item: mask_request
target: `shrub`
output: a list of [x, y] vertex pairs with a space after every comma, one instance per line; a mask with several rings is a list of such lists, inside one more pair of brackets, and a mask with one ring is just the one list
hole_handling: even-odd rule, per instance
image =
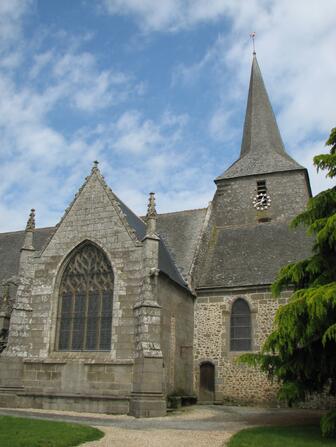
[[323, 437], [334, 438], [336, 438], [336, 410], [332, 410], [322, 417], [320, 423], [321, 432]]

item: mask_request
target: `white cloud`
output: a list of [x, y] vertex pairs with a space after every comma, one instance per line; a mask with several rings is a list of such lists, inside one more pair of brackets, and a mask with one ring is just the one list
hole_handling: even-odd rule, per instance
[[[288, 150], [294, 158], [309, 169], [313, 192], [316, 193], [330, 184], [322, 174], [316, 175], [316, 170], [312, 166], [312, 156], [325, 150], [324, 145], [331, 128], [335, 126], [334, 106], [335, 102], [334, 86], [336, 75], [336, 58], [330, 57], [335, 52], [336, 30], [334, 25], [336, 21], [336, 6], [334, 2], [327, 0], [323, 2], [323, 7], [314, 0], [305, 1], [301, 0], [294, 1], [286, 0], [280, 2], [269, 3], [267, 10], [268, 20], [256, 16], [255, 25], [257, 32], [257, 52], [263, 75], [273, 103], [278, 111], [278, 122]], [[247, 70], [246, 61], [241, 62], [241, 54], [247, 54], [247, 43], [242, 41], [236, 43], [228, 57], [228, 63], [233, 63], [243, 79]], [[236, 24], [238, 32], [242, 32], [248, 24], [240, 21]], [[301, 151], [303, 147], [309, 149], [305, 152]]]
[[[154, 120], [146, 118], [136, 110], [126, 111], [109, 123], [81, 128], [71, 136], [67, 137], [47, 124], [49, 113], [54, 111], [59, 101], [73, 101], [72, 93], [68, 88], [83, 75], [77, 72], [76, 55], [73, 60], [74, 71], [69, 68], [69, 63], [61, 63], [62, 69], [57, 70], [52, 82], [43, 89], [32, 86], [21, 89], [8, 77], [0, 76], [0, 137], [1, 157], [3, 161], [0, 165], [0, 190], [4, 199], [1, 204], [4, 213], [0, 216], [0, 226], [1, 230], [23, 228], [30, 207], [36, 208], [38, 225], [53, 225], [58, 221], [65, 204], [71, 200], [94, 159], [100, 159], [103, 172], [109, 172], [109, 184], [118, 186], [116, 190], [125, 201], [139, 213], [143, 212], [149, 190], [166, 188], [170, 189], [179, 188], [179, 193], [189, 190], [190, 184], [184, 165], [188, 158], [188, 152], [185, 147], [180, 150], [183, 139], [183, 132], [188, 120], [187, 115], [175, 115], [168, 110]], [[33, 72], [36, 77], [45, 70], [44, 61], [51, 61], [49, 56], [33, 60], [40, 66]], [[123, 89], [124, 77], [117, 76], [113, 82]], [[111, 151], [115, 152], [112, 159], [117, 160], [118, 170], [111, 162]], [[82, 59], [79, 55], [79, 65], [83, 66], [83, 60], [91, 61], [90, 57]], [[205, 187], [198, 185], [190, 194], [195, 196], [195, 191]], [[205, 171], [193, 173], [201, 178]], [[59, 59], [56, 54], [52, 59], [57, 64]], [[183, 207], [183, 203], [175, 202], [175, 206]], [[99, 73], [96, 69], [93, 75], [99, 78]], [[17, 211], [13, 211], [13, 202]]]
[[52, 68], [52, 74], [59, 88], [61, 88], [60, 93], [63, 98], [67, 97], [73, 107], [77, 108], [82, 111], [91, 112], [116, 104], [126, 99], [131, 91], [135, 94], [138, 94], [138, 86], [134, 86], [129, 76], [124, 73], [110, 69], [108, 70], [99, 70], [96, 59], [92, 53], [84, 52], [66, 52], [62, 55], [56, 55]]
[[176, 31], [189, 28], [203, 22], [215, 21], [227, 15], [234, 15], [242, 4], [246, 4], [245, 11], [254, 11], [254, 7], [258, 2], [251, 0], [248, 3], [241, 0], [234, 2], [230, 0], [162, 0], [158, 2], [157, 0], [101, 0], [101, 3], [110, 14], [125, 15], [130, 15], [134, 17], [141, 28], [145, 31]]
[[218, 108], [212, 115], [210, 119], [209, 126], [209, 132], [211, 137], [215, 140], [223, 142], [232, 141], [233, 138], [237, 138], [237, 132], [232, 124], [232, 112]]
[[31, 12], [33, 3], [34, 0], [0, 0], [0, 69], [5, 70], [12, 70], [18, 67], [22, 61], [23, 56], [22, 52], [23, 36], [22, 22], [24, 17]]
[[207, 50], [200, 60], [190, 65], [180, 64], [174, 69], [172, 76], [172, 85], [174, 86], [182, 82], [185, 84], [190, 86], [195, 84], [206, 71], [212, 71], [221, 64], [222, 68], [226, 66], [223, 64], [224, 56], [224, 39], [220, 35], [214, 44], [209, 48]]
[[[257, 31], [256, 44], [258, 58], [266, 85], [273, 105], [277, 112], [279, 126], [288, 150], [300, 163], [309, 167], [314, 194], [328, 185], [321, 174], [317, 178], [311, 163], [307, 161], [299, 148], [306, 147], [315, 148], [317, 153], [324, 149], [315, 142], [327, 138], [331, 128], [335, 126], [335, 98], [336, 60], [335, 55], [336, 29], [336, 6], [334, 0], [324, 0], [323, 5], [314, 0], [250, 1], [227, 2], [218, 0], [209, 3], [208, 11], [203, 14], [203, 20], [214, 20], [223, 15], [230, 20], [231, 29], [220, 35], [199, 60], [189, 65], [179, 65], [173, 74], [173, 86], [182, 81], [193, 88], [198, 80], [209, 77], [208, 85], [212, 85], [218, 96], [217, 103], [209, 120], [209, 135], [216, 140], [226, 134], [228, 128], [227, 117], [238, 112], [241, 120], [241, 110], [245, 107], [251, 60], [251, 43], [248, 36], [251, 30]], [[175, 26], [195, 26], [199, 19], [198, 13], [190, 10], [192, 6], [187, 2], [178, 3], [183, 19]], [[202, 2], [196, 2], [192, 9], [199, 12]], [[170, 31], [169, 27], [161, 27], [161, 31]], [[242, 122], [236, 128], [241, 133]]]
[[[207, 204], [214, 192], [214, 185], [207, 180], [212, 177], [211, 172], [211, 162], [204, 158], [202, 149], [186, 141], [185, 127], [188, 122], [188, 115], [174, 115], [170, 110], [153, 120], [149, 120], [136, 110], [123, 113], [115, 124], [111, 124], [107, 127], [100, 126], [94, 131], [105, 139], [107, 144], [114, 153], [113, 157], [108, 158], [102, 154], [102, 171], [106, 173], [107, 180], [113, 190], [129, 207], [140, 215], [145, 213], [148, 193], [152, 191], [157, 192], [157, 203], [159, 211], [173, 211], [198, 207]], [[116, 162], [119, 155], [123, 156]]]
[[32, 5], [32, 0], [1, 0], [0, 5], [0, 48], [7, 45], [13, 41], [17, 41], [22, 35], [21, 22], [22, 17], [28, 12]]
[[[128, 74], [112, 68], [103, 68], [93, 53], [82, 49], [84, 43], [92, 38], [92, 32], [78, 38], [59, 30], [55, 45], [38, 45], [45, 39], [42, 32], [30, 47], [23, 39], [24, 19], [34, 5], [32, 0], [0, 0], [0, 158], [0, 229], [23, 228], [30, 207], [38, 208], [38, 225], [55, 224], [63, 209], [81, 183], [92, 161], [98, 158], [114, 190], [138, 213], [144, 213], [149, 190], [158, 190], [158, 209], [168, 211], [204, 206], [213, 194], [212, 174], [213, 161], [207, 159], [208, 149], [202, 150], [186, 133], [190, 117], [168, 111], [149, 117], [132, 107], [117, 111], [114, 106], [143, 93], [148, 86], [145, 82], [137, 82]], [[268, 0], [235, 1], [223, 0], [104, 0], [105, 7], [111, 14], [132, 15], [143, 31], [175, 32], [222, 19], [231, 24], [200, 59], [189, 66], [181, 65], [175, 70], [173, 88], [181, 81], [196, 88], [199, 79], [205, 75], [216, 94], [217, 102], [205, 126], [215, 141], [235, 140], [243, 125], [232, 126], [236, 111], [244, 106], [246, 100], [251, 50], [248, 33], [254, 29], [257, 33], [258, 57], [271, 98], [278, 112], [280, 126], [289, 152], [301, 163], [309, 167], [313, 190], [317, 192], [330, 184], [322, 174], [316, 175], [311, 160], [314, 154], [325, 150], [323, 142], [334, 123], [334, 81], [336, 73], [335, 47], [336, 37], [336, 8], [333, 0], [324, 0], [323, 7], [313, 0]], [[62, 107], [89, 118], [86, 126], [69, 135], [53, 126], [50, 118], [54, 111], [62, 112]], [[27, 82], [18, 82], [14, 72], [21, 64], [28, 75]], [[103, 108], [111, 118], [108, 124], [94, 118]]]
[[[149, 152], [157, 154], [168, 147], [173, 145], [180, 140], [182, 131], [188, 120], [187, 115], [174, 115], [170, 112], [166, 112], [155, 122], [149, 119], [145, 119], [138, 111], [128, 111], [123, 113], [111, 128], [113, 136], [113, 142], [111, 146], [118, 151], [129, 153], [137, 154], [142, 156]], [[151, 157], [151, 162], [154, 160]]]
[[[1, 0], [0, 5], [0, 25], [5, 22], [7, 29], [0, 28], [4, 38], [0, 47], [9, 61], [19, 55], [23, 68], [14, 63], [0, 64], [0, 190], [1, 194], [0, 209], [0, 230], [23, 228], [30, 208], [36, 208], [38, 225], [54, 225], [60, 217], [67, 202], [69, 202], [82, 181], [92, 162], [107, 150], [108, 142], [100, 133], [94, 135], [84, 131], [68, 135], [53, 125], [50, 116], [68, 109], [74, 113], [89, 114], [90, 118], [102, 108], [110, 108], [127, 99], [130, 94], [135, 95], [141, 93], [142, 87], [138, 85], [126, 74], [117, 70], [100, 68], [98, 60], [93, 53], [81, 50], [81, 44], [87, 41], [88, 36], [72, 38], [63, 32], [59, 34], [56, 43], [43, 50], [43, 36], [38, 38], [34, 45], [29, 42], [25, 43], [22, 39], [25, 15], [33, 2]], [[29, 75], [21, 82], [18, 70], [23, 70]], [[16, 52], [18, 44], [24, 51]], [[9, 67], [14, 69], [8, 72]]]
[[45, 52], [34, 55], [33, 60], [33, 66], [31, 67], [29, 75], [31, 79], [33, 79], [40, 75], [41, 71], [47, 67], [51, 65], [54, 56], [53, 52], [49, 50]]
[[[196, 168], [189, 168], [190, 161], [190, 157], [175, 152], [171, 154], [162, 154], [152, 157], [154, 158], [138, 165], [139, 169], [135, 169], [130, 166], [123, 168], [119, 166], [117, 171], [111, 173], [108, 180], [111, 185], [114, 192], [134, 211], [139, 215], [144, 215], [146, 212], [146, 207], [148, 199], [148, 193], [153, 190], [156, 194], [157, 212], [170, 212], [205, 207], [214, 195], [214, 185], [209, 181], [209, 171], [208, 166], [199, 166]], [[111, 171], [104, 163], [104, 170]]]
[[130, 111], [124, 113], [118, 120], [116, 124], [116, 139], [113, 145], [119, 151], [142, 154], [147, 151], [156, 147], [163, 143], [163, 136], [162, 136], [159, 128], [150, 120], [141, 121], [140, 114], [134, 111]]
[[106, 9], [111, 14], [118, 14], [120, 15], [131, 14], [136, 17], [143, 28], [151, 30], [158, 30], [168, 28], [175, 25], [175, 24], [179, 19], [180, 8], [179, 7], [179, 1], [173, 0], [161, 0], [159, 3], [154, 0], [103, 0], [102, 2]]
[[[248, 34], [254, 29], [257, 33], [256, 44], [262, 70], [273, 101], [281, 113], [279, 119], [286, 140], [293, 144], [303, 141], [310, 135], [319, 132], [327, 134], [333, 124], [335, 97], [333, 93], [336, 74], [335, 44], [336, 40], [336, 8], [334, 0], [324, 0], [323, 5], [315, 0], [284, 0], [280, 2], [273, 0], [232, 1], [224, 0], [163, 0], [159, 2], [155, 0], [104, 0], [105, 7], [112, 14], [120, 14], [134, 16], [139, 26], [149, 31], [175, 31], [195, 26], [202, 22], [209, 22], [226, 18], [231, 22], [231, 29], [217, 39], [213, 46], [208, 49], [200, 60], [188, 66], [182, 65], [178, 66], [173, 75], [173, 84], [183, 79], [188, 85], [193, 82], [206, 71], [212, 72], [219, 85], [227, 70], [236, 74], [236, 84], [231, 92], [226, 90], [224, 100], [232, 106], [230, 99], [236, 96], [246, 95], [251, 49]], [[222, 117], [225, 104], [220, 103]], [[219, 111], [215, 111], [214, 120], [218, 117]]]

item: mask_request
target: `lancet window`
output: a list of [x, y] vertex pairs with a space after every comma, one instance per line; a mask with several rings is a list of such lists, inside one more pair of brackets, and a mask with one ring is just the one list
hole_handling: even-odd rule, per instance
[[230, 342], [230, 347], [231, 351], [247, 351], [251, 350], [251, 314], [249, 306], [247, 302], [243, 299], [239, 298], [233, 303], [231, 315]]
[[111, 264], [103, 251], [93, 244], [88, 242], [76, 249], [66, 266], [61, 280], [60, 289], [58, 319], [58, 351], [107, 351], [111, 349], [112, 311], [114, 280], [114, 276]]

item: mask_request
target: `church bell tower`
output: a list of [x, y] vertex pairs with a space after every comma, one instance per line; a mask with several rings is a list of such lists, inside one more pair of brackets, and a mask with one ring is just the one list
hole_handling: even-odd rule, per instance
[[[212, 395], [214, 401], [264, 402], [275, 398], [276, 390], [261, 373], [253, 369], [239, 366], [235, 360], [243, 352], [260, 350], [266, 335], [270, 332], [277, 307], [291, 295], [285, 291], [278, 302], [272, 295], [270, 287], [281, 267], [311, 255], [311, 241], [302, 228], [290, 229], [289, 224], [296, 215], [303, 211], [311, 194], [307, 170], [290, 157], [285, 150], [255, 54], [253, 54], [252, 66], [240, 155], [237, 161], [215, 179], [217, 188], [209, 210], [207, 226], [202, 239], [196, 264], [195, 285], [197, 296], [195, 308], [194, 363], [196, 389], [199, 399], [208, 400], [204, 396]], [[206, 367], [211, 368], [213, 380], [209, 385]]]

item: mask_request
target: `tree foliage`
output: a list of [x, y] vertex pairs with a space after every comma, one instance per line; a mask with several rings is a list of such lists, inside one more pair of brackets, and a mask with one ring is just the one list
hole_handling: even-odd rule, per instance
[[[276, 313], [274, 331], [268, 336], [259, 354], [243, 355], [239, 361], [258, 366], [271, 377], [279, 380], [280, 384], [279, 398], [287, 400], [289, 404], [305, 399], [308, 394], [323, 391], [336, 397], [336, 185], [309, 200], [306, 210], [297, 216], [292, 223], [293, 228], [303, 224], [313, 239], [313, 248], [311, 257], [301, 261], [287, 265], [281, 269], [272, 287], [273, 295], [278, 296], [283, 289], [293, 288], [293, 293], [287, 304], [280, 307]], [[333, 128], [326, 144], [330, 149], [329, 153], [314, 157], [314, 163], [318, 170], [325, 170], [328, 177], [336, 178], [336, 128]], [[327, 435], [336, 434], [333, 430], [323, 430]]]

